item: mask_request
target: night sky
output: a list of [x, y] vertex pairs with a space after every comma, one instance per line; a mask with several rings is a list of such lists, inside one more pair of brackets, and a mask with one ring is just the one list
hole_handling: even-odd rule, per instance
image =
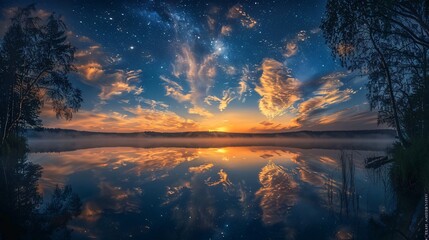
[[[122, 132], [145, 131], [218, 131], [241, 132], [270, 132], [304, 130], [345, 130], [377, 128], [376, 113], [370, 112], [366, 97], [365, 78], [356, 74], [348, 72], [335, 60], [326, 44], [319, 27], [324, 11], [325, 1], [163, 1], [67, 1], [50, 0], [37, 2], [38, 15], [45, 19], [51, 11], [61, 15], [68, 28], [68, 39], [77, 49], [75, 56], [77, 72], [69, 75], [73, 84], [82, 90], [84, 102], [80, 111], [75, 114], [72, 121], [56, 120], [54, 112], [43, 108], [42, 117], [45, 126], [94, 131], [113, 131]], [[4, 35], [10, 18], [17, 7], [23, 7], [34, 1], [8, 0], [0, 2], [1, 11], [0, 34]]]

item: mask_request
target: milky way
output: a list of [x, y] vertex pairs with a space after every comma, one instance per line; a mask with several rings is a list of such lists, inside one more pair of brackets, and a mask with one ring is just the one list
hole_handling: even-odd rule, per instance
[[[44, 110], [42, 116], [45, 126], [97, 131], [186, 131], [203, 130], [246, 132], [269, 132], [295, 130], [371, 129], [377, 127], [375, 113], [371, 113], [365, 98], [366, 91], [364, 87], [366, 79], [346, 71], [332, 57], [319, 28], [325, 5], [324, 1], [144, 1], [64, 1], [44, 0], [37, 4], [37, 15], [45, 20], [51, 11], [61, 15], [68, 28], [68, 40], [77, 47], [75, 64], [77, 72], [69, 76], [74, 85], [83, 91], [84, 105], [71, 122], [57, 120], [51, 112]], [[2, 9], [0, 35], [4, 35], [10, 18], [17, 7], [24, 7], [33, 1], [6, 1], [0, 4]]]

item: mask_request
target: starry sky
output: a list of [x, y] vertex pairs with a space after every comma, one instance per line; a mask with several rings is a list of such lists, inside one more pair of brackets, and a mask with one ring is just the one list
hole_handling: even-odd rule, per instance
[[[326, 44], [319, 26], [324, 12], [325, 0], [221, 1], [96, 1], [74, 0], [67, 1], [46, 0], [37, 2], [37, 16], [45, 19], [52, 11], [60, 15], [67, 26], [68, 40], [77, 48], [75, 64], [77, 71], [69, 76], [73, 85], [82, 90], [84, 103], [71, 122], [55, 118], [55, 114], [46, 107], [41, 111], [44, 126], [81, 130], [113, 132], [162, 131], [169, 132], [184, 131], [273, 132], [305, 130], [352, 130], [377, 128], [376, 112], [370, 112], [366, 98], [365, 77], [347, 71], [335, 60]], [[0, 36], [4, 35], [11, 17], [18, 7], [23, 7], [34, 2], [25, 0], [1, 1]]]

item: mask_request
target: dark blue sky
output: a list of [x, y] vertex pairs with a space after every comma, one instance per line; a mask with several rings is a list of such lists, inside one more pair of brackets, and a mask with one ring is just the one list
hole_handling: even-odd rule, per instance
[[[326, 45], [319, 27], [324, 11], [325, 1], [80, 1], [52, 1], [37, 1], [38, 14], [43, 20], [51, 11], [61, 15], [68, 28], [69, 41], [77, 47], [76, 64], [78, 71], [71, 76], [74, 85], [83, 90], [84, 106], [71, 122], [56, 120], [48, 110], [43, 112], [44, 124], [49, 127], [59, 127], [99, 131], [143, 131], [147, 130], [164, 131], [208, 130], [244, 132], [265, 132], [307, 129], [320, 130], [349, 129], [376, 129], [376, 114], [368, 112], [365, 96], [365, 78], [346, 71], [335, 61]], [[8, 20], [15, 10], [33, 1], [7, 1], [0, 4], [2, 9], [1, 34], [5, 32]]]

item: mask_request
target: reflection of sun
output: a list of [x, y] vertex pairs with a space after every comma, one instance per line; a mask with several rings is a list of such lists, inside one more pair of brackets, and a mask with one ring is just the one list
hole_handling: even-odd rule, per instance
[[215, 150], [217, 151], [215, 152], [221, 153], [225, 153], [228, 151], [224, 148], [220, 148]]

